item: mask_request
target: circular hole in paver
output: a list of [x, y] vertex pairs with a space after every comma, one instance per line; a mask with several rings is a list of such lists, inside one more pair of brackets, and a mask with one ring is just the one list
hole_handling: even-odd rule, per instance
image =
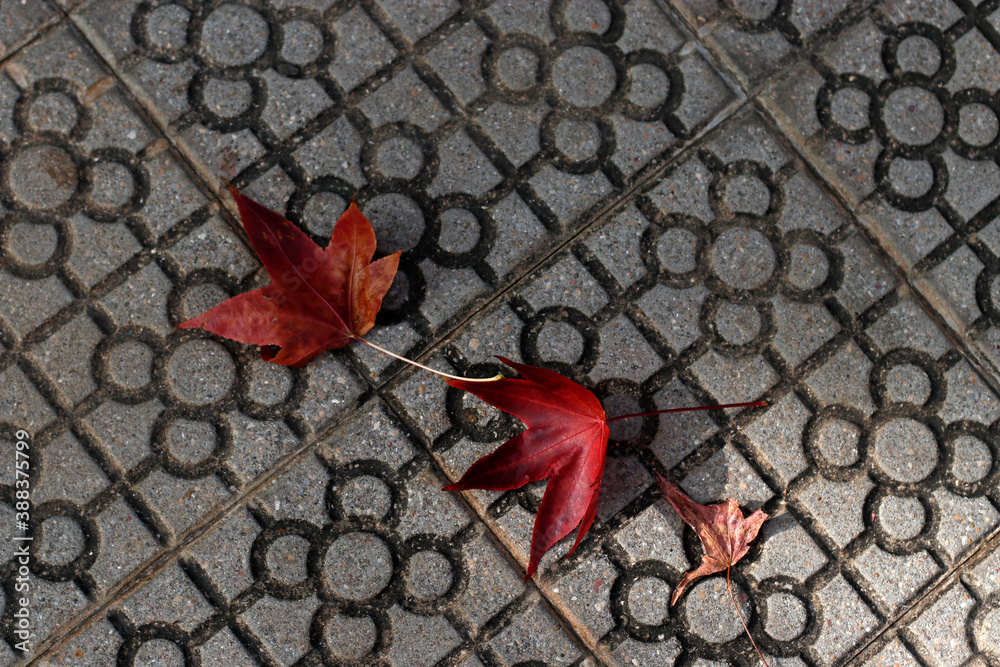
[[249, 82], [212, 77], [205, 82], [202, 94], [204, 105], [211, 113], [223, 118], [235, 118], [246, 112], [253, 103], [253, 88]]
[[191, 16], [190, 11], [178, 4], [167, 4], [154, 9], [147, 18], [146, 32], [149, 42], [155, 47], [167, 50], [175, 50], [184, 47], [187, 43], [188, 26]]
[[559, 55], [553, 66], [553, 82], [559, 95], [571, 105], [579, 107], [592, 107], [603, 103], [615, 90], [617, 78], [613, 63], [608, 56], [595, 48], [586, 46], [575, 46]]
[[215, 427], [211, 423], [180, 418], [171, 422], [167, 430], [166, 437], [167, 448], [172, 456], [182, 462], [193, 464], [202, 462], [214, 452], [217, 444]]
[[370, 516], [380, 519], [385, 517], [392, 508], [392, 494], [386, 482], [377, 477], [369, 475], [361, 475], [344, 483], [338, 490], [343, 510], [347, 515], [362, 516]]
[[665, 622], [669, 617], [669, 601], [672, 590], [669, 584], [656, 577], [643, 577], [634, 582], [630, 588], [628, 596], [628, 609], [632, 618], [645, 625], [659, 625]]
[[925, 195], [934, 185], [934, 168], [927, 160], [914, 160], [898, 157], [891, 161], [888, 170], [888, 177], [893, 190], [904, 197], [916, 198]]
[[767, 598], [766, 605], [767, 612], [764, 624], [764, 631], [772, 638], [778, 641], [786, 642], [794, 640], [804, 632], [808, 619], [808, 610], [799, 598], [791, 594], [778, 592], [771, 595]]
[[412, 199], [404, 195], [392, 193], [376, 196], [366, 205], [363, 212], [373, 226], [378, 242], [379, 251], [391, 253], [397, 250], [408, 250], [416, 246], [424, 232], [424, 215], [419, 205]]
[[381, 592], [389, 583], [393, 574], [393, 561], [392, 554], [383, 540], [376, 535], [366, 532], [352, 532], [339, 537], [330, 547], [325, 557], [324, 571], [334, 591], [342, 597], [353, 600], [367, 600]]
[[307, 559], [311, 545], [309, 541], [297, 535], [286, 535], [275, 540], [270, 546], [267, 552], [266, 560], [269, 571], [276, 579], [285, 584], [292, 585], [299, 583], [308, 578]]
[[539, 64], [538, 56], [529, 49], [521, 47], [514, 47], [505, 50], [497, 58], [495, 63], [496, 69], [500, 82], [509, 89], [516, 91], [527, 91], [537, 84]]
[[879, 427], [874, 436], [874, 454], [879, 465], [886, 474], [899, 482], [910, 483], [922, 480], [934, 470], [938, 460], [938, 448], [936, 438], [928, 426], [912, 418], [901, 417], [890, 419]]
[[790, 248], [789, 267], [785, 278], [794, 288], [801, 290], [812, 290], [821, 286], [827, 279], [830, 267], [828, 258], [821, 248], [807, 243], [797, 243]]
[[595, 122], [570, 118], [562, 118], [555, 129], [555, 142], [557, 150], [570, 159], [576, 161], [582, 161], [594, 157], [599, 149], [601, 141], [599, 128]]
[[68, 516], [55, 515], [45, 519], [41, 524], [41, 529], [36, 539], [35, 546], [39, 559], [46, 563], [57, 566], [69, 564], [80, 555], [85, 546], [85, 536], [83, 530], [78, 523]]
[[339, 218], [348, 208], [348, 201], [340, 195], [332, 192], [321, 191], [312, 195], [306, 203], [302, 211], [302, 220], [308, 230], [322, 239], [324, 245], [328, 242], [336, 222]]
[[537, 342], [537, 350], [541, 358], [547, 361], [560, 361], [571, 364], [578, 363], [584, 353], [585, 343], [583, 336], [574, 327], [567, 323], [557, 321], [546, 323], [538, 333]]
[[961, 139], [968, 144], [978, 147], [987, 146], [995, 140], [1000, 129], [1000, 121], [994, 111], [985, 105], [978, 103], [971, 103], [961, 107], [959, 111], [959, 122], [958, 133]]
[[656, 248], [657, 256], [663, 268], [672, 273], [679, 274], [689, 273], [697, 268], [698, 237], [691, 231], [682, 227], [672, 227], [663, 231], [657, 241]]
[[861, 432], [857, 425], [845, 420], [833, 418], [824, 421], [817, 429], [815, 444], [824, 458], [834, 465], [844, 467], [852, 465], [858, 460], [858, 449]]
[[[688, 625], [696, 634], [709, 643], [718, 644], [730, 641], [738, 637], [744, 630], [734, 609], [727, 587], [725, 578], [716, 576], [703, 580], [695, 585], [688, 593], [684, 602]], [[749, 602], [738, 585], [733, 582], [733, 593], [741, 606], [743, 617], [749, 621]]]
[[62, 147], [46, 144], [27, 147], [16, 152], [8, 168], [8, 184], [17, 198], [27, 206], [38, 209], [48, 209], [55, 208], [66, 202], [76, 191], [78, 184], [78, 170], [73, 157]]
[[327, 645], [332, 653], [338, 658], [347, 660], [360, 658], [371, 652], [375, 646], [378, 636], [377, 626], [371, 618], [367, 616], [352, 617], [339, 614], [333, 614], [324, 626], [324, 637]]
[[282, 25], [283, 43], [282, 41], [281, 57], [288, 62], [302, 66], [307, 65], [318, 58], [322, 53], [324, 45], [324, 37], [321, 29], [309, 21], [293, 20]]
[[865, 91], [852, 87], [844, 87], [837, 90], [833, 95], [830, 101], [830, 113], [833, 121], [843, 128], [849, 131], [856, 131], [868, 127], [870, 121], [869, 116], [870, 97]]
[[744, 227], [732, 227], [726, 229], [719, 234], [713, 245], [711, 255], [714, 272], [721, 280], [732, 288], [744, 290], [760, 287], [771, 277], [776, 265], [776, 257], [769, 240], [762, 234], [756, 230]]
[[882, 117], [891, 136], [902, 143], [917, 146], [927, 145], [936, 139], [944, 127], [945, 117], [944, 109], [936, 96], [928, 90], [912, 85], [895, 90], [888, 95], [883, 108]]
[[153, 350], [143, 342], [133, 339], [124, 339], [115, 344], [107, 353], [108, 368], [114, 382], [127, 389], [137, 389], [145, 386], [152, 382], [154, 354]]
[[49, 131], [69, 134], [76, 126], [79, 120], [79, 114], [76, 102], [64, 93], [58, 92], [50, 92], [40, 96], [32, 102], [27, 118], [31, 128], [37, 131]]
[[111, 161], [99, 161], [91, 167], [90, 177], [92, 184], [89, 195], [90, 199], [96, 205], [107, 208], [117, 208], [126, 205], [131, 199], [135, 192], [135, 181], [132, 173], [125, 165]]
[[419, 599], [437, 598], [447, 593], [453, 582], [452, 566], [449, 560], [442, 554], [432, 550], [418, 551], [410, 558], [407, 568], [406, 579], [409, 594]]
[[277, 405], [285, 401], [294, 386], [294, 379], [291, 370], [287, 367], [276, 364], [256, 361], [253, 365], [249, 378], [247, 397], [260, 404], [271, 406]]
[[922, 405], [928, 400], [931, 394], [931, 381], [924, 369], [912, 364], [899, 364], [889, 369], [884, 378], [886, 399], [890, 402], [899, 402]]
[[745, 345], [755, 340], [761, 331], [762, 322], [760, 315], [755, 307], [723, 300], [716, 308], [714, 322], [719, 335], [727, 342], [733, 345]]
[[379, 171], [386, 177], [410, 180], [419, 175], [425, 160], [422, 148], [414, 140], [404, 137], [397, 136], [388, 138], [380, 144], [377, 151], [376, 160]]
[[201, 39], [201, 49], [207, 57], [219, 64], [233, 66], [249, 64], [258, 58], [267, 48], [269, 36], [269, 28], [267, 22], [259, 13], [248, 7], [232, 4], [224, 4], [212, 11], [202, 24]]
[[749, 174], [736, 174], [725, 183], [724, 200], [732, 211], [757, 215], [763, 215], [769, 208], [771, 197], [770, 189], [766, 183], [756, 176]]
[[180, 345], [172, 354], [168, 368], [168, 376], [175, 391], [184, 399], [196, 404], [207, 404], [223, 398], [231, 388], [236, 378], [234, 361], [227, 349], [215, 341], [205, 340], [191, 340]]
[[915, 72], [929, 76], [937, 72], [941, 64], [941, 55], [940, 51], [933, 41], [921, 35], [911, 35], [900, 42], [896, 51], [896, 60], [901, 70], [905, 72]]
[[951, 445], [954, 451], [954, 457], [952, 462], [951, 471], [955, 478], [963, 482], [972, 483], [980, 481], [991, 471], [993, 464], [993, 455], [988, 445], [978, 438], [970, 435], [961, 435], [952, 440]]
[[479, 221], [472, 212], [464, 209], [455, 208], [446, 210], [440, 214], [440, 232], [438, 238], [438, 245], [442, 250], [452, 253], [464, 253], [473, 249], [479, 241], [481, 232]]
[[58, 250], [59, 234], [56, 228], [50, 224], [36, 224], [32, 222], [21, 220], [12, 226], [6, 236], [7, 249], [21, 262], [31, 265], [40, 265], [50, 259]]
[[136, 654], [133, 663], [134, 667], [185, 667], [186, 663], [182, 649], [175, 643], [165, 639], [156, 638], [145, 642], [141, 645]]
[[927, 519], [925, 510], [919, 499], [911, 497], [887, 495], [879, 504], [877, 515], [879, 525], [883, 531], [891, 537], [898, 540], [907, 540], [916, 537], [923, 529]]
[[667, 101], [670, 95], [670, 81], [668, 75], [661, 69], [653, 64], [641, 63], [629, 68], [630, 85], [628, 93], [628, 101], [640, 107], [651, 109]]

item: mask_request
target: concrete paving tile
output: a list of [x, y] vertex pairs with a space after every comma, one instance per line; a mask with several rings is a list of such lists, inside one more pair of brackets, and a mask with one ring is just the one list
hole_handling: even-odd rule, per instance
[[[60, 624], [99, 601], [117, 584], [297, 448], [322, 425], [355, 405], [362, 382], [342, 361], [328, 357], [304, 373], [265, 368], [253, 350], [175, 331], [171, 327], [250, 285], [259, 264], [190, 177], [163, 137], [157, 136], [89, 49], [68, 27], [58, 27], [17, 53], [7, 66], [16, 68], [12, 104], [1, 104], [0, 253], [0, 383], [0, 421], [31, 433], [35, 473], [33, 525], [39, 557], [32, 569], [52, 613], [36, 615], [36, 642], [42, 642]], [[5, 567], [1, 575], [7, 583], [15, 571]]]
[[41, 29], [57, 21], [61, 16], [58, 5], [47, 0], [36, 2], [7, 4], [0, 20], [0, 57], [8, 56], [30, 39], [36, 36]]
[[[545, 556], [536, 581], [602, 660], [612, 664], [645, 664], [697, 655], [728, 665], [751, 659], [752, 649], [729, 605], [724, 578], [709, 578], [667, 609], [669, 593], [700, 552], [693, 532], [684, 530], [651, 481], [651, 470], [664, 471], [700, 503], [734, 497], [747, 511], [761, 506], [771, 515], [749, 557], [733, 571], [756, 639], [777, 664], [843, 665], [999, 527], [992, 435], [997, 397], [893, 276], [842, 211], [753, 112], [713, 133], [683, 161], [636, 195], [621, 212], [571, 245], [451, 338], [431, 362], [461, 373], [488, 375], [503, 369], [488, 354], [496, 352], [565, 372], [596, 392], [610, 414], [765, 397], [769, 407], [723, 415], [703, 412], [615, 423], [607, 467], [637, 466], [629, 475], [605, 475], [596, 523], [576, 554], [564, 560], [572, 535]], [[471, 462], [520, 430], [515, 420], [417, 372], [392, 386], [392, 405], [435, 454], [448, 475], [457, 479]], [[525, 566], [541, 484], [507, 493], [471, 491], [465, 497]], [[647, 297], [667, 289], [690, 292], [692, 326]], [[810, 214], [788, 213], [790, 191], [816, 193]], [[633, 230], [641, 231], [638, 247], [628, 251]]]
[[[223, 175], [324, 240], [333, 221], [353, 196], [377, 229], [380, 252], [404, 251], [399, 274], [372, 335], [395, 351], [416, 353], [525, 270], [526, 263], [585, 224], [599, 209], [665, 161], [678, 147], [723, 113], [736, 97], [677, 22], [650, 0], [610, 6], [600, 2], [574, 2], [547, 7], [533, 2], [466, 7], [456, 3], [369, 3], [280, 9], [272, 4], [224, 4], [184, 9], [179, 5], [152, 5], [134, 0], [93, 2], [75, 13], [75, 19], [210, 172]], [[357, 349], [355, 359], [377, 377], [390, 365], [383, 358]]]
[[182, 552], [179, 557], [50, 656], [52, 664], [74, 664], [74, 654], [111, 656], [110, 662], [157, 656], [185, 658], [201, 664], [350, 664], [433, 665], [444, 659], [511, 663], [536, 660], [549, 664], [579, 664], [579, 650], [470, 513], [452, 495], [440, 491], [443, 482], [430, 464], [429, 455], [398, 431], [388, 448], [398, 447], [407, 452], [396, 466], [367, 456], [365, 449], [345, 450], [343, 442], [365, 443], [367, 451], [385, 446], [386, 428], [399, 426], [379, 403], [366, 404], [355, 418], [329, 436], [315, 453], [311, 451], [250, 497], [247, 503]]
[[972, 342], [988, 364], [998, 368], [997, 328], [1000, 317], [993, 305], [997, 268], [994, 227], [1000, 205], [1000, 172], [994, 156], [999, 124], [992, 103], [1000, 60], [992, 4], [909, 3], [886, 0], [868, 8], [828, 44], [772, 84], [762, 98], [793, 139], [857, 212], [862, 220], [956, 332]]

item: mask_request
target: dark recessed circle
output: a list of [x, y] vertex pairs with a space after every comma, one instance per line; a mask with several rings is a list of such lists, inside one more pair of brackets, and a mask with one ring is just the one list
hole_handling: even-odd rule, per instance
[[961, 482], [972, 484], [982, 481], [991, 471], [994, 464], [992, 452], [986, 442], [977, 437], [970, 435], [959, 435], [950, 442], [954, 452], [951, 467], [951, 473]]
[[669, 584], [657, 577], [643, 577], [634, 582], [628, 590], [628, 608], [631, 615], [636, 621], [645, 625], [660, 625], [669, 619], [669, 602], [672, 590]]
[[390, 582], [394, 571], [392, 554], [389, 548], [379, 536], [368, 532], [353, 532], [341, 536], [331, 544], [325, 558], [324, 570], [331, 587], [336, 594], [344, 598], [357, 601], [370, 599], [383, 590]]
[[258, 404], [265, 406], [278, 406], [285, 402], [295, 387], [295, 379], [291, 369], [281, 365], [255, 360], [247, 377], [245, 388], [246, 398]]
[[241, 80], [232, 80], [216, 77], [210, 77], [205, 82], [201, 92], [203, 107], [219, 118], [236, 118], [244, 114], [253, 105], [253, 87], [249, 82]]
[[59, 248], [60, 237], [58, 228], [53, 224], [45, 224], [49, 220], [45, 220], [40, 223], [35, 221], [22, 218], [14, 222], [7, 231], [3, 238], [7, 252], [11, 253], [18, 262], [30, 266], [38, 266], [46, 263], [56, 254]]
[[190, 11], [179, 4], [165, 4], [151, 11], [146, 20], [146, 35], [150, 46], [165, 51], [176, 51], [186, 46], [188, 38], [188, 26], [191, 16]]
[[510, 90], [520, 92], [528, 90], [537, 85], [540, 62], [538, 57], [534, 52], [526, 48], [516, 46], [505, 50], [497, 56], [495, 64], [498, 79], [501, 84]]
[[776, 266], [776, 255], [767, 237], [755, 229], [737, 226], [725, 229], [718, 235], [711, 249], [712, 266], [717, 277], [729, 287], [739, 290], [749, 290], [762, 286], [770, 279]]
[[807, 243], [797, 243], [792, 246], [789, 255], [789, 265], [786, 277], [787, 281], [795, 288], [799, 290], [814, 290], [821, 286], [828, 277], [830, 268], [828, 258], [821, 248]]
[[553, 65], [552, 80], [557, 93], [568, 103], [577, 107], [595, 107], [607, 100], [615, 90], [617, 85], [617, 74], [612, 60], [598, 49], [587, 46], [577, 46], [568, 49], [558, 56]]
[[581, 333], [574, 327], [568, 323], [560, 321], [552, 321], [545, 324], [538, 333], [537, 342], [538, 355], [545, 361], [559, 361], [570, 364], [577, 363], [584, 353], [586, 342]]
[[64, 566], [70, 564], [80, 556], [86, 546], [86, 537], [83, 529], [78, 522], [68, 516], [57, 514], [46, 519], [41, 523], [33, 545], [36, 554], [39, 559], [47, 564], [54, 566]]
[[56, 91], [40, 94], [32, 103], [27, 112], [27, 119], [31, 129], [35, 131], [48, 131], [61, 133], [67, 135], [72, 133], [80, 119], [78, 104], [74, 99], [65, 93]]
[[155, 353], [148, 345], [139, 340], [131, 338], [125, 338], [112, 347], [107, 353], [107, 365], [113, 380], [124, 389], [133, 390], [143, 388], [151, 382], [153, 377], [153, 365]]
[[107, 160], [100, 160], [90, 166], [90, 177], [91, 185], [88, 195], [91, 202], [99, 207], [107, 209], [121, 208], [129, 204], [135, 194], [136, 183], [132, 173], [128, 167], [118, 162]]
[[899, 43], [896, 50], [896, 61], [900, 69], [904, 72], [915, 72], [927, 76], [932, 76], [939, 70], [942, 58], [940, 50], [932, 40], [922, 35], [910, 35]]
[[282, 46], [280, 54], [284, 60], [295, 65], [304, 66], [310, 64], [322, 54], [324, 46], [324, 36], [322, 30], [312, 22], [303, 20], [292, 20], [282, 24]]
[[754, 174], [746, 173], [740, 173], [732, 176], [726, 180], [723, 195], [724, 199], [730, 210], [739, 213], [746, 213], [754, 215], [765, 215], [771, 203], [771, 191], [768, 184]]
[[416, 246], [423, 234], [425, 225], [423, 212], [417, 202], [405, 195], [393, 193], [377, 195], [365, 205], [363, 212], [373, 226], [378, 242], [378, 249], [386, 254], [401, 250], [408, 250]]
[[861, 432], [857, 425], [849, 421], [836, 418], [830, 418], [825, 420], [816, 428], [814, 445], [825, 460], [836, 466], [847, 467], [857, 462], [859, 457], [859, 448]]
[[184, 464], [197, 464], [201, 463], [213, 455], [217, 447], [217, 435], [215, 426], [208, 422], [178, 418], [169, 423], [166, 432], [166, 446], [172, 457]]
[[870, 97], [866, 92], [858, 88], [844, 86], [833, 93], [829, 103], [830, 112], [832, 120], [843, 129], [854, 132], [865, 129], [869, 124], [869, 113]]
[[168, 377], [174, 389], [180, 397], [189, 402], [201, 405], [216, 402], [226, 397], [236, 381], [235, 363], [228, 350], [213, 340], [197, 339], [182, 343], [172, 354], [168, 366]]
[[982, 147], [987, 146], [995, 140], [1000, 129], [1000, 123], [995, 112], [990, 107], [980, 103], [973, 103], [962, 106], [959, 110], [959, 119], [958, 134], [962, 141], [975, 147]]
[[721, 301], [715, 309], [714, 320], [715, 329], [724, 341], [735, 346], [745, 345], [754, 341], [761, 332], [763, 321], [756, 307], [728, 301]]
[[443, 596], [450, 590], [453, 580], [452, 564], [447, 557], [436, 551], [428, 549], [412, 554], [407, 563], [406, 580], [408, 593], [418, 599], [431, 599]]
[[766, 602], [767, 613], [764, 622], [764, 630], [770, 638], [780, 642], [787, 642], [795, 640], [805, 632], [807, 626], [809, 613], [804, 603], [796, 596], [788, 593], [776, 592], [767, 597]]
[[656, 248], [656, 253], [662, 267], [671, 273], [678, 274], [687, 274], [697, 269], [697, 254], [699, 246], [699, 239], [693, 232], [683, 227], [671, 227], [664, 230], [657, 239]]
[[888, 369], [883, 378], [885, 386], [885, 401], [893, 403], [907, 403], [920, 406], [924, 405], [931, 396], [932, 390], [932, 382], [926, 371], [917, 365], [906, 363], [895, 365]]
[[670, 78], [661, 68], [649, 63], [639, 63], [629, 68], [628, 73], [630, 83], [627, 100], [637, 106], [648, 109], [656, 108], [667, 101], [671, 93]]
[[896, 540], [909, 540], [915, 538], [923, 531], [927, 518], [925, 509], [919, 498], [903, 496], [886, 495], [877, 505], [877, 518], [881, 529], [892, 538]]
[[348, 207], [349, 201], [337, 193], [326, 191], [318, 191], [310, 197], [303, 208], [301, 217], [308, 231], [326, 241], [330, 238], [336, 222]]
[[558, 121], [554, 131], [555, 147], [560, 153], [571, 161], [580, 162], [590, 159], [596, 156], [601, 144], [600, 130], [594, 121], [565, 117]]
[[33, 209], [46, 210], [57, 208], [68, 201], [76, 192], [79, 184], [77, 164], [72, 155], [64, 147], [48, 144], [42, 144], [26, 147], [16, 151], [7, 169], [7, 181], [11, 190], [21, 203]]
[[236, 66], [250, 64], [263, 54], [267, 47], [269, 39], [269, 29], [267, 21], [258, 12], [246, 6], [231, 4], [224, 4], [212, 11], [205, 20], [202, 26], [200, 43], [203, 54], [214, 63], [225, 66]]
[[185, 658], [182, 648], [174, 642], [166, 639], [154, 638], [143, 643], [138, 648], [133, 660], [129, 663], [119, 663], [138, 666], [177, 667], [184, 667], [188, 664]]
[[905, 86], [892, 91], [885, 100], [882, 111], [882, 117], [888, 131], [893, 138], [905, 144], [913, 146], [921, 146], [929, 144], [937, 138], [944, 128], [945, 114], [943, 107], [935, 94], [923, 88], [912, 86]]
[[452, 208], [440, 213], [440, 231], [438, 237], [438, 246], [446, 252], [456, 254], [464, 253], [472, 250], [479, 241], [481, 232], [478, 218], [469, 210], [457, 208]]
[[291, 586], [301, 584], [308, 578], [307, 559], [311, 545], [308, 540], [298, 535], [285, 535], [275, 540], [269, 546], [266, 557], [268, 570], [277, 583]]
[[385, 177], [412, 180], [418, 176], [425, 163], [425, 158], [421, 146], [412, 139], [401, 136], [395, 136], [387, 139], [379, 145], [375, 157], [377, 168]]
[[934, 167], [929, 161], [921, 159], [912, 160], [901, 157], [896, 157], [889, 163], [888, 174], [891, 187], [895, 192], [904, 197], [913, 198], [921, 197], [928, 193], [934, 185]]
[[343, 483], [337, 490], [342, 508], [345, 514], [353, 516], [369, 516], [378, 519], [383, 519], [392, 510], [392, 493], [387, 483], [380, 478], [370, 475], [360, 475]]
[[323, 636], [326, 646], [334, 657], [343, 660], [354, 660], [364, 657], [373, 651], [379, 638], [378, 626], [370, 616], [347, 616], [336, 612], [329, 617], [323, 627]]
[[901, 483], [912, 483], [922, 480], [932, 473], [938, 462], [938, 443], [934, 434], [926, 424], [908, 417], [900, 417], [891, 419], [879, 426], [874, 435], [873, 448], [876, 462], [886, 475]]

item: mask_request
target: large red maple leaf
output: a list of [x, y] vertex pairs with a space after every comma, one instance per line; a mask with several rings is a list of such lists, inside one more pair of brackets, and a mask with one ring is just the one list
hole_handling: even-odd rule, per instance
[[576, 550], [594, 520], [604, 466], [609, 432], [603, 407], [594, 394], [577, 383], [555, 372], [498, 357], [505, 363], [519, 372], [523, 379], [502, 379], [485, 383], [448, 379], [449, 384], [473, 394], [490, 404], [519, 418], [528, 428], [473, 464], [459, 481], [446, 487], [446, 490], [484, 489], [489, 490], [507, 490], [520, 487], [527, 483], [549, 478], [534, 525], [527, 577], [533, 576], [544, 553], [579, 525], [579, 530], [570, 554]]
[[268, 286], [233, 297], [204, 313], [179, 324], [177, 328], [201, 328], [230, 339], [261, 346], [262, 359], [295, 368], [304, 365], [323, 351], [344, 347], [370, 329], [397, 271], [400, 251], [371, 263], [376, 247], [376, 239], [371, 225], [353, 202], [337, 222], [327, 247], [322, 249], [293, 223], [249, 198], [230, 186], [230, 192], [237, 203], [244, 227], [253, 246], [273, 282]]

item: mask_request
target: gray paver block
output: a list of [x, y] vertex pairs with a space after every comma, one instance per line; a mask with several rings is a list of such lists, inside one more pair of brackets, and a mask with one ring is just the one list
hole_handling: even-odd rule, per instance
[[[303, 225], [323, 242], [333, 221], [353, 196], [377, 229], [381, 253], [404, 249], [400, 273], [380, 315], [374, 340], [397, 351], [414, 353], [524, 271], [528, 262], [591, 219], [591, 214], [632, 185], [728, 108], [735, 96], [678, 24], [650, 0], [638, 0], [611, 8], [599, 2], [552, 4], [499, 2], [472, 9], [453, 2], [325, 4], [288, 10], [255, 5], [155, 6], [133, 0], [96, 2], [77, 13], [77, 19], [208, 170], [219, 173]], [[376, 376], [390, 364], [382, 356], [357, 349], [354, 357]]]
[[[708, 137], [698, 150], [640, 193], [620, 214], [589, 232], [451, 338], [434, 359], [462, 373], [491, 374], [502, 368], [488, 356], [491, 351], [565, 372], [595, 391], [611, 414], [764, 397], [771, 406], [752, 411], [663, 416], [618, 429], [610, 447], [608, 470], [630, 461], [636, 473], [605, 476], [596, 523], [576, 554], [564, 561], [572, 535], [545, 556], [537, 580], [603, 659], [627, 664], [680, 653], [711, 657], [726, 665], [753, 651], [728, 606], [708, 604], [726, 585], [717, 575], [685, 595], [671, 611], [659, 606], [701, 550], [651, 485], [650, 469], [665, 472], [701, 503], [733, 496], [747, 511], [761, 506], [772, 515], [747, 559], [733, 571], [756, 639], [777, 664], [798, 664], [798, 654], [822, 665], [842, 664], [1000, 526], [991, 440], [998, 399], [896, 280], [834, 201], [821, 190], [759, 117], [749, 113]], [[516, 422], [480, 402], [415, 374], [396, 383], [392, 393], [410, 428], [423, 435], [449, 475], [457, 479], [471, 462], [517, 432]], [[541, 488], [533, 486], [505, 493], [472, 491], [466, 497], [524, 565]], [[793, 193], [814, 192], [810, 215], [798, 214]], [[669, 294], [690, 303], [690, 320], [682, 320], [676, 305], [655, 300]], [[727, 232], [757, 239], [759, 251], [729, 243]], [[626, 230], [641, 229], [638, 246], [629, 253]], [[661, 238], [685, 238], [691, 241], [662, 250]], [[730, 321], [727, 309], [743, 309]]]
[[999, 358], [996, 345], [998, 316], [994, 306], [997, 259], [994, 240], [1000, 195], [995, 149], [999, 127], [993, 103], [1000, 63], [993, 5], [959, 7], [952, 3], [906, 3], [887, 0], [871, 6], [829, 44], [775, 82], [763, 98], [790, 135], [845, 198], [953, 328], [977, 346], [979, 351], [996, 369]]
[[0, 107], [4, 175], [0, 183], [0, 311], [2, 419], [6, 427], [24, 428], [32, 435], [34, 522], [38, 558], [32, 569], [47, 612], [35, 616], [36, 645], [59, 625], [104, 598], [109, 590], [297, 448], [320, 427], [355, 404], [361, 382], [342, 361], [328, 355], [304, 373], [270, 370], [250, 349], [172, 330], [172, 326], [250, 285], [258, 264], [188, 175], [179, 160], [149, 126], [91, 52], [68, 28], [60, 27], [16, 54], [2, 78], [6, 101]]
[[[549, 664], [569, 664], [579, 660], [579, 650], [466, 509], [450, 494], [441, 492], [443, 481], [429, 465], [429, 454], [410, 443], [385, 408], [373, 401], [323, 442], [318, 451], [305, 454], [140, 588], [119, 601], [93, 625], [61, 647], [52, 662], [59, 664], [62, 656], [101, 654], [117, 660], [141, 652], [198, 656], [202, 664], [292, 664], [298, 661], [383, 660], [392, 665], [432, 665], [443, 659], [541, 660]], [[373, 495], [381, 495], [382, 503], [366, 502]], [[379, 460], [379, 449], [393, 454]]]

